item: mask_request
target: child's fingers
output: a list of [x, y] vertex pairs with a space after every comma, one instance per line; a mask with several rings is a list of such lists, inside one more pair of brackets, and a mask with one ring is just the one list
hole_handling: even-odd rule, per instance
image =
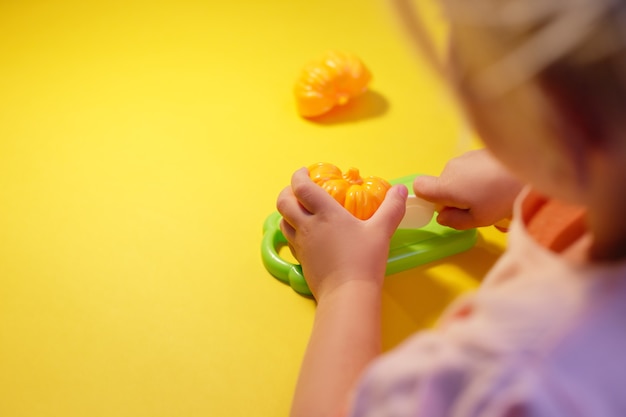
[[467, 209], [460, 209], [452, 207], [444, 207], [439, 213], [437, 217], [437, 222], [442, 225], [450, 227], [459, 230], [464, 230], [476, 227], [476, 221], [472, 213]]
[[296, 231], [292, 225], [290, 225], [284, 218], [279, 222], [279, 227], [281, 231], [287, 240], [287, 244], [293, 257], [298, 261], [298, 255], [292, 242], [294, 242], [296, 237]]
[[393, 233], [404, 216], [406, 209], [406, 203], [408, 191], [405, 185], [394, 185], [387, 193], [382, 203], [376, 212], [372, 220], [375, 222], [383, 222], [391, 235]]
[[299, 204], [293, 192], [291, 187], [285, 187], [279, 194], [276, 204], [276, 208], [286, 222], [293, 227], [295, 227], [303, 216], [308, 214], [304, 208]]
[[459, 207], [460, 205], [458, 193], [455, 193], [450, 185], [439, 177], [425, 175], [416, 177], [413, 183], [413, 188], [416, 196], [441, 206], [448, 206]]
[[[289, 242], [290, 242], [294, 241], [295, 237], [296, 231], [292, 225], [284, 218], [282, 218], [279, 225], [281, 231], [287, 240]], [[290, 248], [291, 247], [291, 243], [289, 243]]]
[[334, 201], [334, 199], [325, 191], [311, 180], [307, 168], [301, 168], [294, 173], [291, 180], [291, 188], [295, 196], [301, 205], [310, 213], [316, 213], [323, 209], [328, 201]]
[[427, 200], [436, 203], [438, 203], [441, 199], [443, 192], [440, 185], [440, 181], [438, 177], [432, 176], [423, 175], [415, 178], [413, 182], [413, 188], [416, 196]]

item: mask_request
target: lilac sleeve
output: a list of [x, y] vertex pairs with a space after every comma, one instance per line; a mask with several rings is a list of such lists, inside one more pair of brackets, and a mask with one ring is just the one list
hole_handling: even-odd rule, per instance
[[563, 410], [558, 401], [560, 396], [546, 386], [546, 379], [537, 377], [542, 373], [533, 365], [534, 359], [528, 357], [502, 358], [471, 347], [461, 347], [453, 343], [442, 334], [433, 331], [419, 334], [388, 354], [381, 357], [365, 372], [355, 394], [350, 417], [521, 417], [532, 416], [553, 417], [567, 415], [574, 416], [579, 414]]

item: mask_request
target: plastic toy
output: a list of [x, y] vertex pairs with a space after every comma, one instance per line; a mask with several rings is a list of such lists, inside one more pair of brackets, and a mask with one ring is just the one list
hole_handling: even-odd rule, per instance
[[[404, 218], [400, 226], [391, 239], [386, 270], [387, 275], [406, 270], [462, 252], [473, 247], [477, 239], [477, 233], [475, 229], [460, 231], [439, 225], [434, 219], [434, 210], [411, 195], [407, 204], [407, 212], [417, 210], [416, 218], [410, 219]], [[275, 211], [267, 217], [263, 226], [263, 236], [261, 246], [262, 260], [267, 271], [277, 279], [288, 284], [297, 292], [303, 295], [311, 295], [300, 265], [292, 263], [280, 257], [279, 252], [280, 248], [287, 245], [287, 241], [280, 230], [281, 215]], [[416, 175], [411, 175], [391, 181], [392, 184], [404, 184], [411, 190], [412, 183]], [[423, 220], [430, 212], [430, 217], [424, 226]], [[411, 204], [419, 207], [408, 210]]]
[[342, 172], [339, 168], [332, 164], [320, 162], [312, 165], [308, 167], [310, 178], [325, 190], [337, 201], [355, 216], [362, 220], [369, 219], [379, 207], [391, 185], [384, 179], [372, 176], [362, 178], [357, 168], [350, 168], [347, 172], [342, 174]]
[[427, 201], [417, 197], [414, 195], [409, 195], [407, 199], [405, 215], [398, 227], [400, 229], [416, 229], [427, 225], [432, 219], [435, 211], [435, 207], [433, 203]]
[[309, 118], [319, 116], [326, 113], [336, 106], [344, 105], [350, 100], [366, 91], [372, 75], [359, 58], [353, 55], [336, 51], [329, 51], [320, 59], [305, 66], [302, 71], [295, 85], [294, 90], [298, 111], [301, 116]]

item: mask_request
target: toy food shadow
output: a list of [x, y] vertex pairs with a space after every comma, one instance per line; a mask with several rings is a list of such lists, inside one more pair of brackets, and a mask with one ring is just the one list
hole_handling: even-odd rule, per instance
[[343, 106], [338, 106], [334, 108], [329, 112], [321, 116], [309, 119], [311, 122], [323, 125], [331, 125], [357, 122], [382, 116], [389, 110], [389, 102], [385, 97], [376, 91], [369, 90], [358, 97], [353, 99]]

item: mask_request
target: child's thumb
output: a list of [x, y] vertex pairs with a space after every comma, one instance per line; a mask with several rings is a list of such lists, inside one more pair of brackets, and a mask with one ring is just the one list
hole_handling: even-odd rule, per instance
[[395, 185], [387, 192], [384, 200], [374, 216], [376, 222], [380, 222], [384, 224], [388, 231], [392, 234], [400, 223], [406, 211], [406, 202], [408, 194], [408, 190], [406, 186], [402, 185]]
[[426, 175], [423, 175], [416, 177], [413, 183], [413, 188], [416, 196], [431, 202], [438, 204], [440, 204], [447, 199], [447, 195], [439, 177]]

